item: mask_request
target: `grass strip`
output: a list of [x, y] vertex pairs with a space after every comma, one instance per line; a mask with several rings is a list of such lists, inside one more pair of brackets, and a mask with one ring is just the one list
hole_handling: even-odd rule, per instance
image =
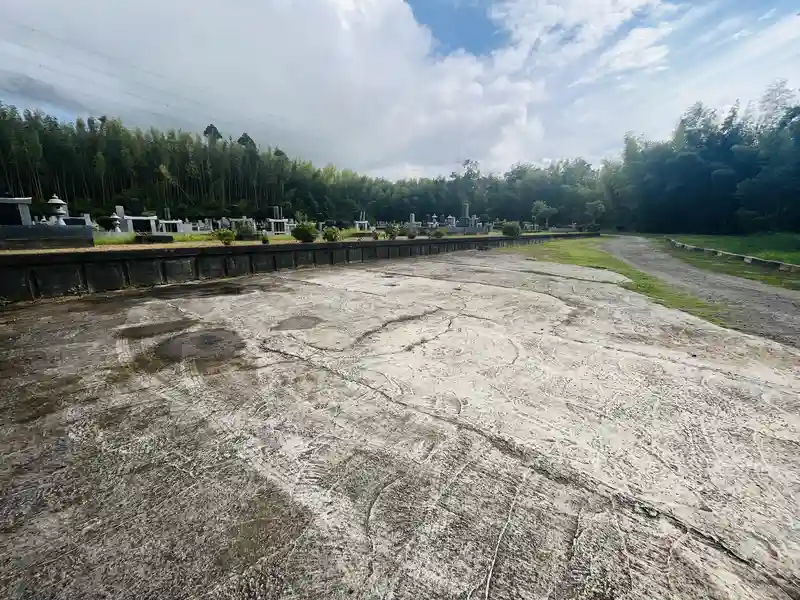
[[759, 265], [745, 263], [740, 259], [736, 259], [689, 251], [680, 248], [676, 248], [664, 240], [660, 246], [665, 252], [693, 266], [701, 269], [762, 282], [766, 284], [793, 290], [800, 290], [800, 273], [795, 272], [781, 271]]

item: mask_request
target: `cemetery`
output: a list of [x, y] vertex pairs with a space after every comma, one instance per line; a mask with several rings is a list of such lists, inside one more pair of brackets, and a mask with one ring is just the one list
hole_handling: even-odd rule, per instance
[[34, 221], [31, 216], [30, 209], [32, 198], [28, 197], [13, 198], [9, 197], [0, 197], [0, 250], [34, 248], [82, 247], [94, 245], [91, 222], [87, 214], [77, 218], [70, 216], [63, 201], [54, 195], [47, 203], [52, 212], [49, 219]]
[[[469, 215], [469, 204], [464, 203], [461, 219], [449, 216], [440, 224], [436, 215], [424, 224], [412, 212], [402, 225], [378, 222], [373, 226], [361, 211], [353, 235], [336, 233], [328, 242], [319, 239], [327, 227], [326, 223], [298, 223], [284, 216], [281, 207], [273, 207], [273, 217], [261, 222], [245, 216], [190, 222], [172, 218], [167, 210], [164, 220], [153, 214], [131, 216], [119, 204], [108, 218], [110, 229], [102, 233], [104, 249], [95, 251], [95, 237], [100, 227], [88, 214], [72, 218], [66, 202], [54, 195], [47, 204], [52, 214], [49, 219], [33, 220], [30, 211], [31, 198], [0, 198], [0, 298], [4, 304], [25, 300], [110, 291], [206, 279], [229, 277], [273, 271], [279, 269], [354, 263], [371, 260], [420, 256], [471, 249], [480, 249], [541, 242], [565, 234], [557, 233], [507, 237], [491, 235], [492, 225], [480, 223], [477, 217]], [[301, 245], [282, 243], [301, 225], [313, 233]], [[188, 236], [192, 241], [183, 244], [174, 242], [177, 236]], [[223, 240], [218, 234], [229, 231], [230, 239]], [[595, 235], [576, 232], [568, 232], [574, 236]], [[426, 233], [427, 238], [417, 237], [420, 230]], [[280, 242], [273, 247], [269, 239]], [[241, 245], [231, 245], [235, 238]]]
[[154, 214], [136, 215], [126, 214], [124, 207], [117, 204], [114, 211], [108, 218], [110, 228], [105, 230], [86, 213], [78, 217], [71, 216], [66, 202], [55, 195], [46, 203], [52, 215], [48, 218], [33, 219], [30, 210], [32, 198], [0, 197], [0, 250], [14, 250], [75, 247], [90, 247], [95, 245], [95, 236], [102, 236], [104, 244], [114, 244], [116, 238], [121, 246], [129, 242], [133, 233], [135, 242], [172, 243], [176, 236], [186, 236], [196, 240], [206, 238], [213, 241], [213, 232], [220, 229], [232, 229], [238, 232], [250, 232], [239, 236], [244, 241], [252, 241], [264, 236], [284, 236], [290, 234], [295, 224], [292, 219], [284, 219], [281, 207], [274, 207], [274, 217], [261, 222], [245, 216], [215, 219], [208, 218], [192, 222], [179, 219], [172, 219], [167, 208], [163, 219]]
[[[272, 207], [272, 218], [258, 219], [245, 216], [235, 217], [207, 218], [195, 220], [172, 219], [169, 209], [165, 209], [163, 218], [153, 213], [131, 215], [119, 204], [105, 220], [108, 224], [105, 229], [89, 215], [71, 216], [66, 202], [54, 195], [47, 204], [49, 217], [32, 218], [30, 210], [32, 198], [0, 198], [0, 250], [25, 250], [88, 247], [99, 245], [125, 246], [131, 244], [149, 244], [208, 245], [217, 242], [216, 232], [223, 230], [234, 230], [237, 243], [260, 242], [293, 242], [292, 233], [298, 224], [293, 218], [284, 218], [282, 207]], [[412, 239], [420, 235], [427, 237], [497, 235], [502, 223], [482, 223], [476, 215], [469, 215], [469, 203], [463, 203], [461, 217], [430, 215], [420, 222], [412, 212], [403, 223], [369, 222], [365, 211], [361, 211], [355, 220], [341, 230], [340, 239], [394, 239], [397, 235], [388, 236], [387, 232], [395, 228], [405, 237]], [[552, 228], [544, 232], [530, 223], [523, 223], [521, 229], [523, 233], [578, 233], [582, 231], [575, 224], [567, 228]], [[334, 224], [330, 222], [314, 222], [317, 237], [321, 237], [324, 230]]]

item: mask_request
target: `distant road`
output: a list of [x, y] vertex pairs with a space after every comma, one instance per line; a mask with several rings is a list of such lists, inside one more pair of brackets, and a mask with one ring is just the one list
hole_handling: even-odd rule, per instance
[[800, 292], [769, 285], [756, 281], [699, 269], [664, 252], [648, 240], [640, 237], [621, 236], [607, 240], [605, 244], [606, 250], [639, 270], [649, 273], [703, 300], [721, 303], [728, 307], [728, 320], [737, 329], [751, 334], [763, 336], [794, 347], [800, 347]]

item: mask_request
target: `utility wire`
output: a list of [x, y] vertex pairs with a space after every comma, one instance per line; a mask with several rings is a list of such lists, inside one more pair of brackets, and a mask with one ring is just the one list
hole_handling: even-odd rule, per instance
[[[12, 18], [6, 18], [6, 22], [10, 22], [19, 27], [49, 38], [59, 43], [81, 51], [91, 56], [100, 56], [111, 62], [123, 65], [128, 69], [141, 72], [154, 77], [170, 81], [168, 76], [146, 69], [137, 66], [127, 60], [104, 53], [95, 49], [88, 48], [71, 40], [67, 40], [61, 37]], [[199, 92], [205, 94], [212, 93], [216, 90], [212, 88], [205, 88], [189, 85], [183, 87], [193, 87]], [[193, 102], [197, 101], [172, 92], [167, 92], [186, 101]]]
[[[58, 75], [64, 75], [73, 79], [84, 81], [96, 86], [98, 85], [103, 86], [98, 81], [79, 75], [75, 73], [71, 73], [51, 67], [34, 59], [26, 57], [15, 57], [16, 60], [20, 60], [34, 65], [38, 68], [44, 70], [49, 71]], [[143, 107], [130, 105], [136, 109], [159, 117], [170, 119], [174, 119], [176, 116]], [[153, 99], [133, 93], [129, 91], [114, 89], [116, 93], [152, 103]], [[91, 96], [110, 101], [114, 100], [110, 98], [92, 92]], [[19, 91], [4, 89], [9, 93], [20, 95]], [[165, 108], [171, 108], [171, 105], [164, 103]], [[80, 103], [80, 100], [75, 100]]]
[[[80, 45], [12, 18], [5, 18], [6, 22], [51, 39], [63, 45], [76, 49], [91, 56], [98, 56], [112, 62], [116, 62], [131, 70], [141, 72], [154, 77], [170, 81], [169, 77], [147, 69], [140, 68], [127, 61]], [[129, 83], [147, 87], [161, 95], [168, 95], [198, 106], [204, 117], [209, 109], [214, 110], [214, 107], [170, 90], [159, 87], [147, 82], [134, 79]], [[309, 138], [322, 142], [322, 138], [317, 135], [305, 132], [285, 117], [266, 111], [262, 111], [271, 117], [288, 125], [284, 130]], [[46, 70], [86, 81], [94, 85], [103, 85], [99, 82], [76, 74], [58, 70], [25, 57], [17, 56], [13, 58], [33, 63]], [[114, 90], [117, 92], [150, 103], [156, 103], [175, 110], [179, 113], [186, 111], [185, 107], [171, 104], [124, 90]], [[96, 65], [78, 61], [70, 57], [71, 63], [108, 76], [125, 84], [118, 74], [101, 69]], [[39, 48], [15, 40], [11, 42], [30, 51], [39, 53], [52, 58], [54, 56]], [[209, 122], [226, 124], [235, 130], [243, 125], [238, 125], [229, 120], [213, 116], [208, 116]], [[261, 125], [269, 130], [282, 126], [253, 117], [248, 117], [249, 122]], [[186, 84], [184, 87], [195, 88], [200, 94], [210, 94], [216, 92], [211, 88], [203, 88]], [[140, 110], [171, 119], [176, 116], [145, 109]], [[113, 99], [100, 97], [112, 101]]]

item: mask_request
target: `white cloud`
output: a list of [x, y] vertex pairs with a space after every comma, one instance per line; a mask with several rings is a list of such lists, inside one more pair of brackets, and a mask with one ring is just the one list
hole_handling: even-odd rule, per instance
[[666, 59], [669, 52], [667, 45], [657, 43], [672, 32], [671, 26], [662, 25], [657, 27], [632, 29], [627, 36], [603, 53], [598, 59], [597, 67], [601, 72], [610, 73], [660, 66]]
[[706, 44], [716, 40], [721, 37], [732, 34], [741, 28], [744, 22], [743, 17], [735, 17], [727, 18], [708, 30], [703, 34], [696, 38], [697, 43]]
[[[745, 16], [720, 0], [684, 3], [676, 0], [495, 0], [491, 14], [495, 23], [508, 32], [509, 42], [486, 57], [462, 52], [443, 57], [433, 54], [437, 44], [429, 28], [419, 25], [404, 0], [113, 0], [40, 0], [23, 3], [6, 1], [0, 31], [0, 90], [14, 82], [19, 96], [20, 72], [45, 83], [36, 89], [53, 90], [96, 113], [116, 114], [135, 124], [176, 125], [196, 131], [213, 121], [227, 135], [237, 136], [245, 129], [262, 144], [278, 144], [291, 154], [385, 176], [447, 174], [464, 158], [480, 159], [486, 168], [502, 169], [517, 161], [579, 155], [597, 159], [619, 145], [626, 129], [657, 135], [667, 134], [682, 110], [697, 99], [722, 104], [755, 97], [776, 77], [799, 77], [800, 23], [795, 15]], [[704, 47], [705, 37], [730, 41], [725, 46]]]
[[537, 60], [538, 64], [548, 64], [562, 66], [578, 59], [596, 50], [625, 23], [640, 12], [656, 11], [660, 14], [673, 8], [670, 4], [661, 0], [596, 0], [592, 2], [581, 0], [501, 0], [494, 5], [492, 12], [494, 20], [510, 31], [515, 46], [527, 49], [537, 48], [537, 54], [542, 55], [542, 60]]
[[751, 31], [747, 28], [743, 28], [732, 35], [731, 38], [732, 41], [736, 41], [749, 36], [751, 35]]
[[[739, 99], [744, 103], [758, 99], [769, 84], [780, 78], [788, 78], [790, 85], [797, 87], [800, 83], [800, 74], [795, 67], [800, 61], [800, 16], [792, 14], [784, 17], [772, 25], [733, 45], [727, 46], [715, 53], [703, 54], [705, 47], [697, 44], [686, 45], [667, 70], [632, 79], [637, 88], [623, 93], [605, 87], [591, 92], [593, 109], [591, 113], [592, 135], [582, 141], [585, 155], [599, 157], [608, 146], [607, 142], [627, 130], [653, 137], [662, 137], [670, 134], [679, 115], [694, 102], [702, 101], [713, 107], [724, 107]], [[561, 130], [565, 138], [578, 135], [582, 128], [566, 126]], [[580, 152], [576, 143], [574, 151]], [[570, 143], [567, 148], [574, 149]]]
[[631, 29], [627, 35], [603, 52], [591, 65], [587, 74], [571, 83], [569, 87], [573, 87], [594, 82], [603, 77], [618, 73], [641, 70], [653, 72], [666, 68], [664, 65], [669, 53], [668, 45], [658, 43], [671, 33], [672, 28], [666, 25], [661, 25], [656, 27], [644, 27]]
[[769, 20], [770, 19], [777, 14], [777, 9], [773, 8], [765, 13], [759, 17], [759, 21]]

